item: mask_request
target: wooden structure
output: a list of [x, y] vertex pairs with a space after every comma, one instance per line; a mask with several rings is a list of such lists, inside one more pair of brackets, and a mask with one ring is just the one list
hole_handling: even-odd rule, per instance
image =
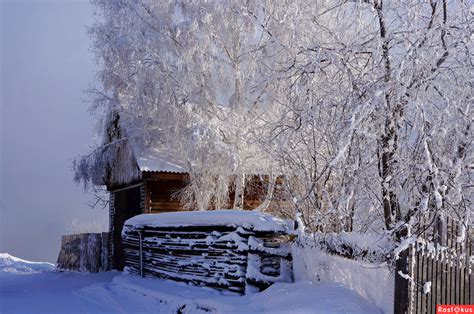
[[108, 259], [108, 233], [82, 233], [84, 234], [63, 235], [62, 238], [61, 250], [57, 262], [56, 268], [61, 271], [74, 271], [95, 273], [97, 272], [109, 270]]
[[[126, 222], [123, 233], [123, 242], [125, 250], [126, 272], [145, 277], [153, 277], [193, 283], [197, 285], [223, 289], [243, 294], [247, 291], [261, 291], [273, 283], [281, 281], [292, 282], [292, 260], [286, 226], [283, 221], [261, 213], [237, 211], [210, 211], [208, 212], [198, 212], [176, 213], [138, 216]], [[267, 218], [267, 224], [262, 228], [258, 223]]]
[[[473, 270], [474, 266], [473, 247], [473, 233], [467, 225], [465, 230], [461, 231], [462, 226], [451, 219], [447, 219], [444, 232], [440, 232], [435, 228], [427, 228], [418, 238], [416, 242], [410, 245], [408, 249], [401, 253], [396, 265], [397, 270], [395, 284], [395, 313], [436, 313], [436, 305], [441, 304], [461, 305], [466, 304], [474, 304], [474, 275]], [[459, 234], [464, 234], [464, 238], [458, 238]], [[403, 276], [399, 274], [406, 274], [410, 277]]]
[[[187, 185], [189, 177], [183, 168], [177, 165], [170, 154], [162, 151], [148, 150], [141, 152], [137, 149], [133, 149], [128, 141], [124, 141], [113, 153], [117, 156], [112, 163], [108, 165], [105, 178], [95, 184], [105, 184], [110, 193], [109, 206], [109, 231], [110, 237], [109, 246], [110, 258], [109, 263], [113, 269], [122, 270], [125, 262], [121, 234], [122, 228], [125, 221], [130, 218], [143, 213], [151, 214], [167, 212], [184, 211], [183, 207], [179, 200], [172, 195]], [[244, 187], [243, 204], [244, 209], [253, 209], [260, 205], [265, 199], [266, 193], [262, 179], [258, 175], [249, 180], [249, 186]], [[229, 196], [230, 201], [229, 208], [235, 197], [232, 191]]]
[[[188, 183], [189, 177], [184, 168], [180, 166], [181, 162], [171, 152], [152, 148], [144, 148], [130, 140], [120, 126], [120, 117], [118, 113], [112, 113], [106, 123], [106, 143], [95, 158], [100, 161], [90, 167], [101, 169], [90, 174], [94, 185], [105, 185], [110, 194], [109, 203], [109, 253], [109, 263], [113, 269], [122, 270], [125, 262], [121, 234], [124, 222], [130, 218], [143, 213], [158, 213], [180, 211], [184, 210], [182, 204], [173, 195]], [[264, 201], [266, 194], [264, 181], [258, 176], [253, 176], [243, 190], [243, 209], [250, 209], [256, 208]], [[235, 197], [232, 191], [229, 195], [231, 205]]]
[[143, 171], [141, 179], [124, 186], [115, 188], [110, 186], [109, 220], [110, 224], [109, 230], [111, 238], [110, 246], [111, 256], [111, 264], [113, 268], [119, 270], [123, 269], [124, 263], [123, 249], [121, 242], [121, 235], [122, 227], [125, 221], [130, 218], [143, 213], [156, 213], [172, 211], [181, 211], [183, 209], [179, 201], [172, 197], [172, 194], [184, 186], [188, 176], [184, 173], [157, 171]]
[[463, 226], [464, 222], [456, 221], [450, 218], [442, 221], [432, 216], [424, 219], [420, 218], [418, 227], [420, 231], [417, 236], [411, 237], [406, 249], [399, 252], [397, 259], [394, 255], [396, 245], [382, 241], [383, 249], [379, 247], [354, 247], [354, 243], [344, 242], [338, 234], [319, 236], [313, 235], [314, 244], [326, 253], [350, 259], [359, 259], [371, 263], [393, 265], [394, 287], [393, 312], [396, 314], [417, 313], [436, 313], [436, 307], [441, 304], [450, 305], [474, 304], [474, 261], [473, 248], [474, 231], [470, 225]]

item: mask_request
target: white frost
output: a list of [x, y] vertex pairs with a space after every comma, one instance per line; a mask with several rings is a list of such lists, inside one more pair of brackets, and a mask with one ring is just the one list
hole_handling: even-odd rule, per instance
[[248, 229], [260, 231], [288, 232], [289, 228], [287, 221], [261, 212], [234, 210], [217, 210], [213, 211], [177, 212], [153, 214], [144, 214], [136, 216], [126, 221], [125, 224], [139, 228], [143, 226], [158, 227], [172, 227], [195, 226], [230, 226], [234, 227], [243, 226]]
[[431, 291], [432, 282], [428, 281], [424, 284], [423, 289], [423, 293], [426, 294], [430, 293]]

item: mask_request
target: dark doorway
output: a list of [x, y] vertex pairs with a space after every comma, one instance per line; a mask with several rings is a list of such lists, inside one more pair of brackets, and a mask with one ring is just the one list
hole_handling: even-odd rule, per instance
[[113, 269], [119, 270], [123, 270], [125, 263], [125, 259], [121, 235], [124, 222], [128, 219], [142, 213], [140, 203], [141, 205], [141, 186], [131, 188], [112, 193], [115, 194], [114, 206], [113, 221], [114, 226], [113, 235]]

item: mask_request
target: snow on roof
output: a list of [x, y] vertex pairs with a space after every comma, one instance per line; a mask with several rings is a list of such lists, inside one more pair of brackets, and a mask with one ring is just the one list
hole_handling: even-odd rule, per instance
[[144, 226], [159, 227], [178, 227], [201, 226], [223, 226], [236, 227], [241, 226], [247, 229], [258, 231], [288, 232], [289, 228], [287, 221], [261, 212], [254, 211], [232, 210], [215, 210], [213, 211], [174, 212], [170, 212], [155, 214], [144, 214], [136, 216], [126, 221], [124, 225], [134, 226], [139, 228]]
[[140, 171], [153, 172], [164, 172], [183, 173], [188, 172], [173, 159], [170, 154], [158, 149], [147, 149], [141, 152], [137, 152], [135, 149], [135, 154], [138, 166]]

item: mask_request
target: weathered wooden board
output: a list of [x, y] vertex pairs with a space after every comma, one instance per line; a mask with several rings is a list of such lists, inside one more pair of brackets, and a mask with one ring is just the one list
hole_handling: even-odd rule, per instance
[[[457, 228], [454, 224], [450, 224], [448, 235], [443, 241], [445, 247], [437, 243], [432, 243], [420, 238], [408, 248], [406, 256], [401, 256], [406, 260], [407, 268], [403, 273], [410, 275], [410, 280], [396, 282], [395, 290], [408, 292], [405, 298], [395, 298], [396, 306], [394, 313], [436, 313], [438, 304], [448, 304], [457, 305], [474, 303], [474, 298], [471, 291], [473, 273], [472, 242], [470, 237], [466, 237], [463, 242], [458, 242], [455, 237]], [[469, 234], [469, 229], [465, 232]]]
[[111, 227], [109, 231], [110, 233], [111, 243], [110, 247], [111, 251], [111, 268], [118, 270], [122, 270], [125, 265], [125, 258], [122, 245], [122, 239], [121, 234], [124, 223], [127, 219], [142, 213], [142, 186], [134, 186], [136, 187], [121, 190], [116, 192], [112, 192], [113, 197], [111, 198], [110, 209], [110, 218]]
[[57, 262], [57, 269], [63, 271], [63, 270], [95, 273], [101, 271], [105, 271], [109, 270], [108, 257], [108, 243], [109, 233], [84, 233], [82, 234], [64, 235], [62, 238], [61, 250]]

